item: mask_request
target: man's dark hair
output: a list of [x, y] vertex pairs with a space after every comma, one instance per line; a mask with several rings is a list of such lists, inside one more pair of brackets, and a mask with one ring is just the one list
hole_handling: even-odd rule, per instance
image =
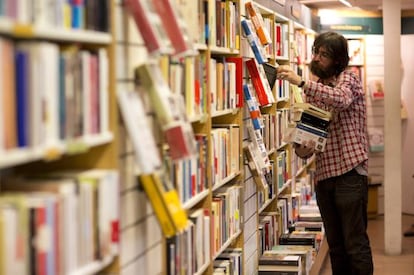
[[348, 46], [348, 42], [342, 35], [335, 32], [325, 32], [316, 36], [313, 46], [314, 50], [319, 51], [320, 47], [324, 47], [328, 52], [333, 60], [336, 67], [336, 75], [338, 75], [345, 70], [348, 65], [349, 61]]

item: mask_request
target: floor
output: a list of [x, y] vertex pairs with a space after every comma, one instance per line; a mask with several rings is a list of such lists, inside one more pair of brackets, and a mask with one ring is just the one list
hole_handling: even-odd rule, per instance
[[[374, 267], [374, 275], [414, 275], [414, 236], [410, 237], [403, 237], [402, 242], [402, 254], [398, 256], [389, 256], [384, 254], [384, 229], [383, 224], [384, 220], [383, 216], [380, 216], [369, 220], [368, 229], [373, 255]], [[414, 224], [414, 215], [402, 215], [402, 234], [410, 229]], [[330, 268], [329, 257], [327, 257], [321, 270], [320, 275], [332, 275]]]

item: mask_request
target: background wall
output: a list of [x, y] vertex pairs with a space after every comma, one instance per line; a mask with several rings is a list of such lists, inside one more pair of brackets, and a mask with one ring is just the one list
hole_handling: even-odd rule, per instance
[[402, 212], [407, 213], [414, 214], [414, 146], [413, 142], [414, 132], [414, 111], [413, 107], [414, 99], [414, 53], [412, 50], [414, 47], [414, 34], [401, 36], [401, 46], [402, 64], [404, 71], [402, 82], [401, 94], [407, 108], [408, 118], [402, 122], [402, 161], [403, 165], [402, 170]]

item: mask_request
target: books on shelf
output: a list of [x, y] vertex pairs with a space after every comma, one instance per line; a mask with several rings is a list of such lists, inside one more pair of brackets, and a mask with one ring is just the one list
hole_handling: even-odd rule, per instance
[[193, 130], [186, 114], [184, 100], [181, 94], [173, 94], [162, 75], [161, 71], [158, 65], [154, 63], [143, 63], [135, 69], [140, 82], [147, 91], [158, 120], [163, 130], [167, 142], [169, 146], [169, 152], [173, 160], [190, 157], [196, 153], [196, 145]]
[[139, 94], [137, 91], [118, 91], [117, 96], [119, 108], [129, 136], [134, 147], [135, 159], [140, 171], [145, 174], [152, 173], [161, 167], [161, 161], [159, 152], [146, 115], [145, 109]]
[[192, 38], [190, 36], [187, 25], [182, 16], [180, 10], [176, 6], [175, 1], [167, 0], [153, 0], [152, 2], [162, 22], [162, 24], [175, 50], [174, 55], [178, 56], [195, 55], [197, 52], [193, 48]]
[[246, 3], [245, 1], [245, 6], [246, 12], [251, 20], [255, 29], [256, 33], [260, 40], [261, 44], [265, 46], [272, 43], [271, 38], [269, 32], [265, 26], [264, 23], [263, 18], [261, 14], [258, 10], [254, 3], [251, 1], [247, 1]]
[[130, 0], [125, 0], [124, 3], [126, 11], [130, 14], [134, 21], [144, 41], [145, 46], [150, 54], [154, 55], [167, 54], [172, 54], [172, 47], [171, 42], [166, 32], [162, 23], [161, 19], [154, 9], [152, 1]]
[[268, 58], [266, 57], [266, 53], [264, 49], [262, 44], [260, 43], [256, 34], [254, 30], [254, 26], [253, 25], [249, 19], [242, 19], [241, 24], [243, 31], [246, 36], [249, 43], [251, 49], [256, 59], [259, 64], [262, 64], [268, 61]]
[[257, 63], [257, 62], [253, 57], [245, 62], [247, 68], [253, 85], [255, 89], [256, 95], [261, 107], [270, 105], [275, 102], [275, 100], [264, 70], [262, 65]]
[[51, 174], [42, 174], [31, 177], [6, 178], [1, 185], [3, 192], [0, 198], [0, 209], [6, 206], [14, 212], [14, 216], [7, 220], [9, 224], [18, 223], [18, 230], [8, 232], [7, 238], [14, 240], [15, 248], [20, 251], [11, 263], [16, 265], [13, 274], [26, 274], [23, 270], [18, 271], [20, 260], [25, 269], [43, 273], [60, 273], [69, 274], [93, 262], [116, 256], [119, 252], [119, 181], [118, 172], [114, 170], [91, 169], [83, 171], [64, 171]]
[[274, 271], [274, 274], [284, 271], [285, 272], [289, 271], [290, 272], [297, 272], [299, 275], [302, 270], [302, 263], [301, 256], [297, 255], [287, 255], [271, 253], [263, 254], [259, 257], [259, 274], [261, 274], [261, 271]]
[[142, 185], [153, 208], [164, 236], [168, 238], [174, 236], [188, 225], [188, 218], [186, 213], [181, 204], [177, 191], [172, 186], [168, 179], [163, 175], [157, 172], [152, 174], [141, 174], [139, 178]]

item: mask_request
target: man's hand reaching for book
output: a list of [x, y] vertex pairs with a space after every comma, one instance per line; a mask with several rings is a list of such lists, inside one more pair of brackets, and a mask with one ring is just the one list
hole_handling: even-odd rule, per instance
[[316, 145], [314, 141], [310, 140], [311, 141], [306, 141], [303, 143], [302, 144], [294, 143], [295, 152], [299, 157], [304, 159], [308, 158], [314, 154], [315, 150], [315, 145]]
[[292, 84], [296, 85], [300, 85], [302, 81], [302, 78], [298, 75], [287, 65], [280, 65], [277, 69], [277, 78], [280, 79], [289, 81]]

